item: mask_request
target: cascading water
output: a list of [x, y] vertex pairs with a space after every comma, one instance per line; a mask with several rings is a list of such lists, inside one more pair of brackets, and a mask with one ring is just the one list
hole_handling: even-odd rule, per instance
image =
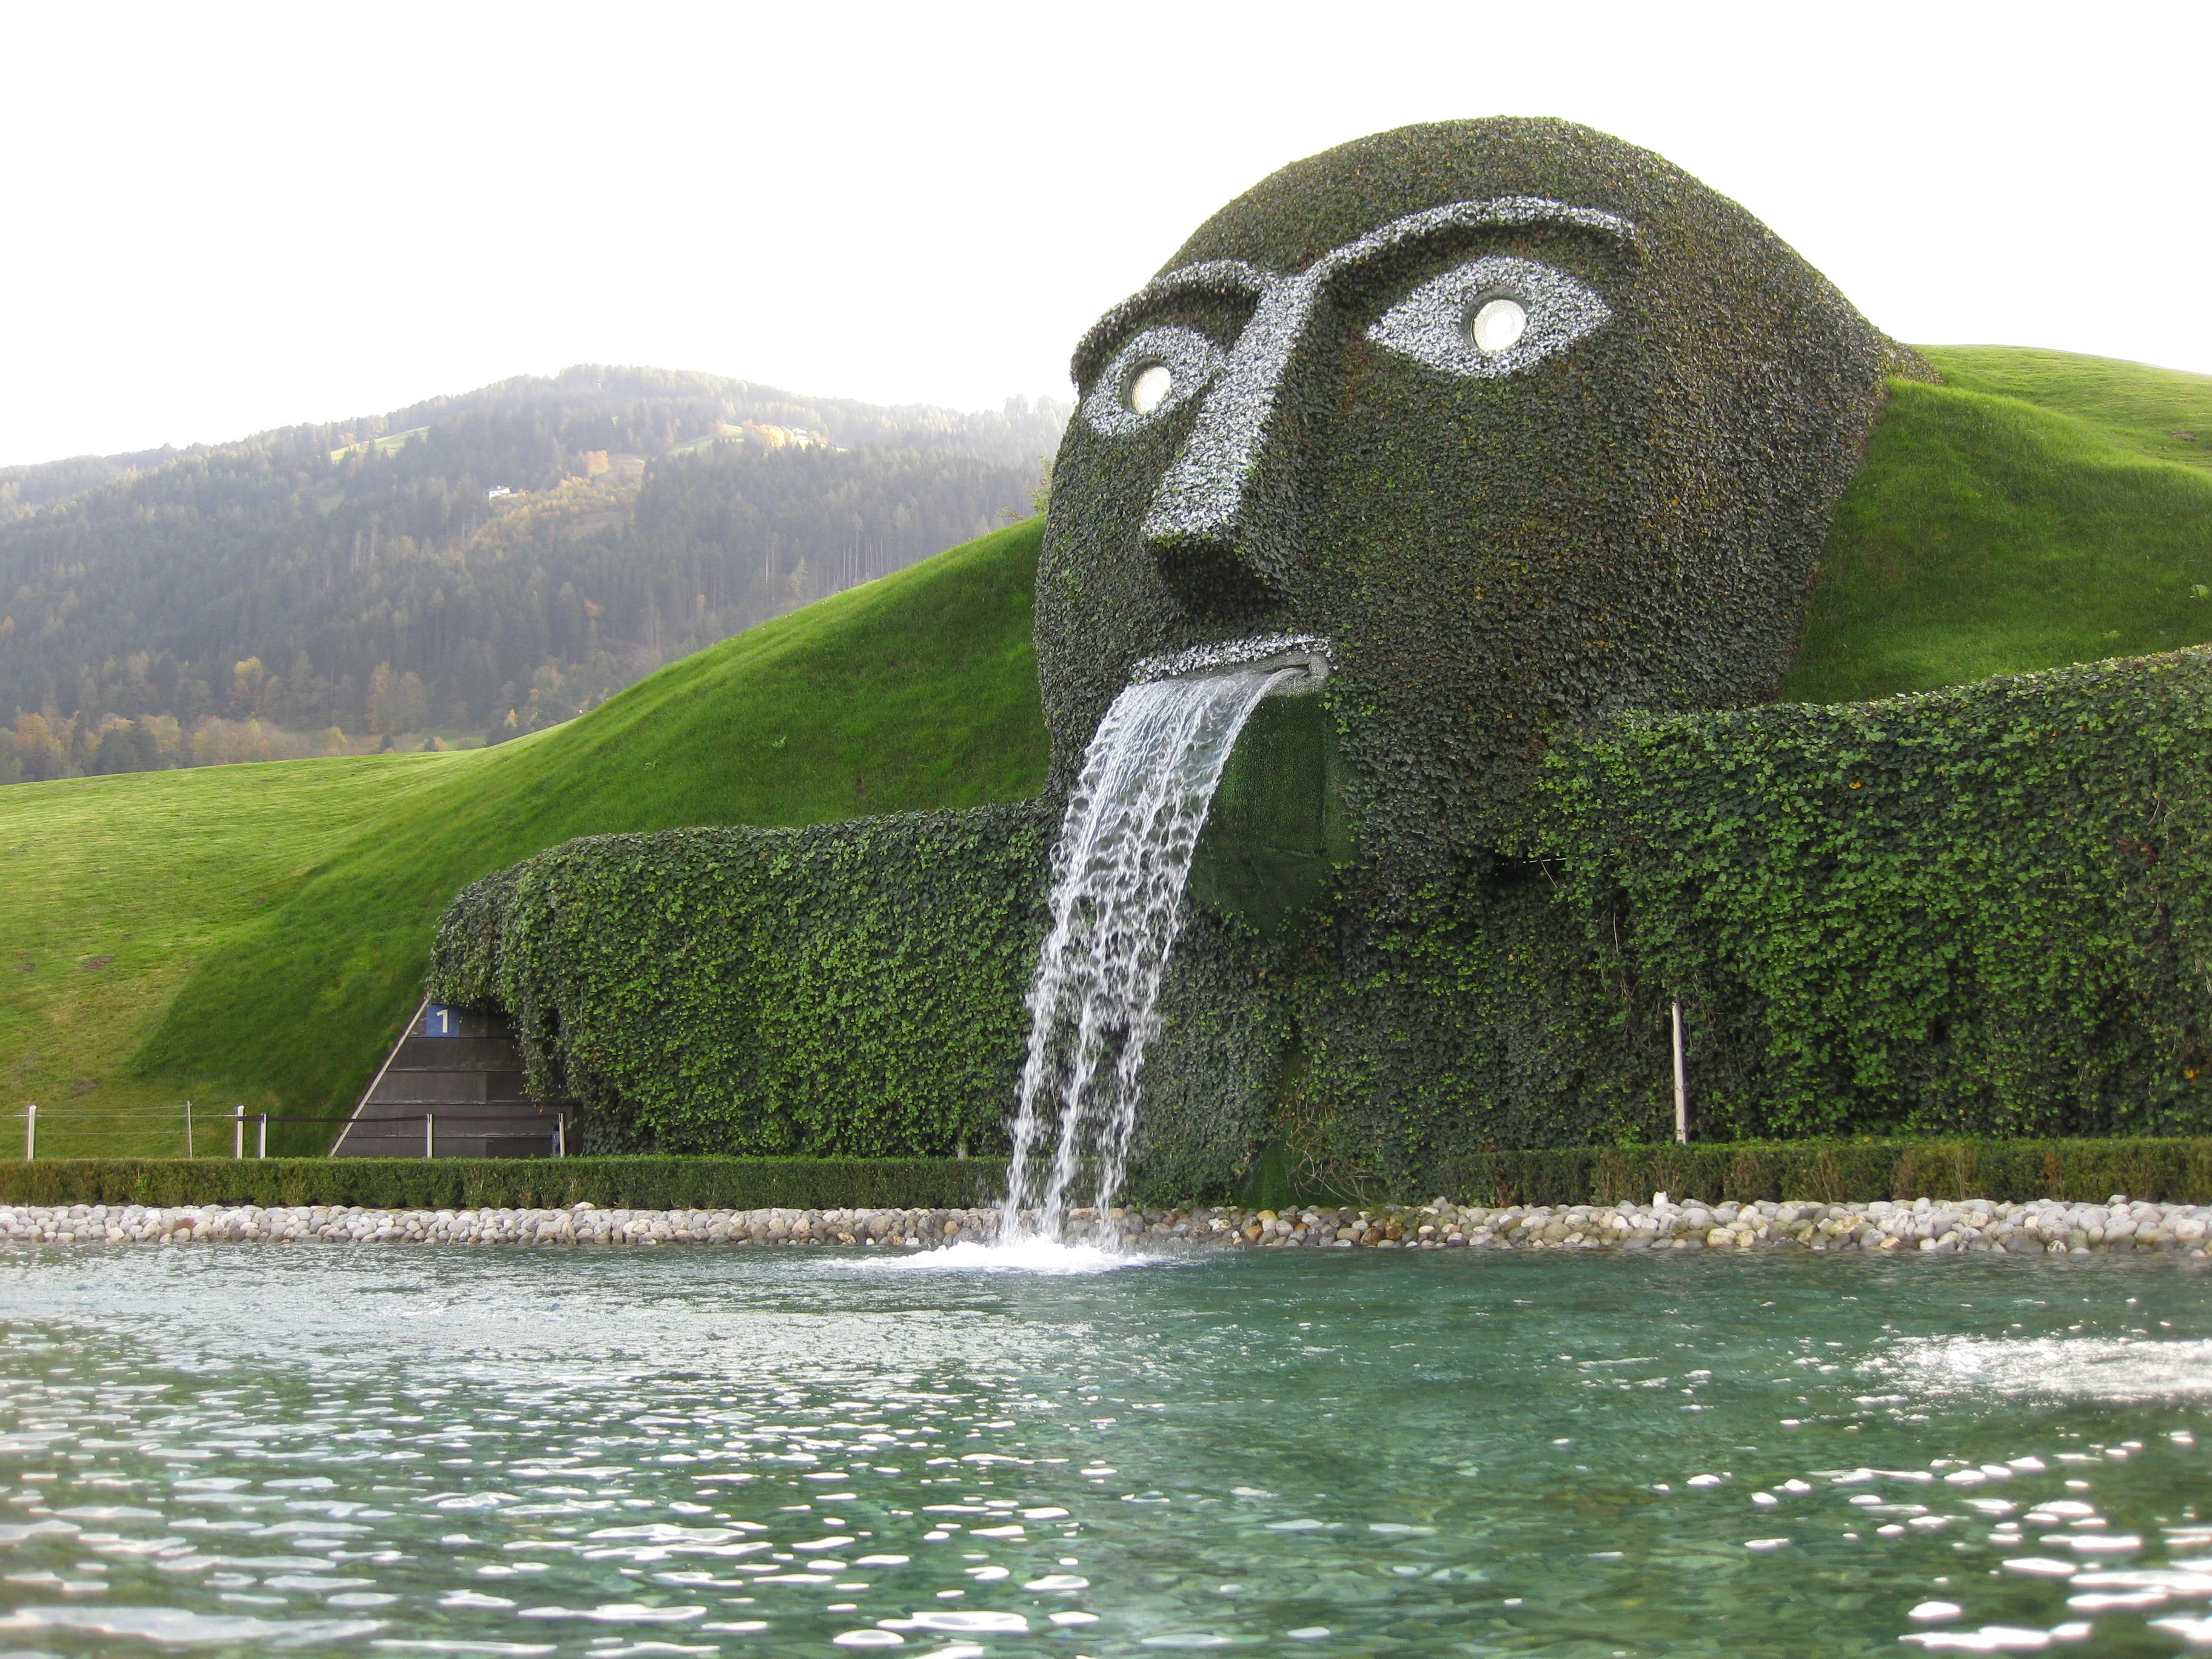
[[1128, 685], [1115, 701], [1090, 744], [1054, 854], [1050, 925], [1029, 999], [1032, 1024], [1020, 1090], [1001, 1239], [1024, 1235], [1058, 1242], [1085, 1173], [1089, 1202], [1103, 1209], [1118, 1190], [1135, 1124], [1141, 1060], [1158, 1025], [1157, 997], [1165, 966], [1182, 922], [1182, 897], [1194, 851], [1224, 765], [1251, 711], [1282, 680], [1305, 678], [1307, 667], [1269, 665]]

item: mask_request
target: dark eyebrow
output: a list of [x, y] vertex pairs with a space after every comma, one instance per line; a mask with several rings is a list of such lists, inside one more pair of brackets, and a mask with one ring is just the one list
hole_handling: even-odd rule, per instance
[[1164, 272], [1101, 317], [1079, 342], [1071, 363], [1071, 375], [1079, 386], [1086, 382], [1106, 351], [1128, 325], [1165, 301], [1188, 295], [1212, 297], [1257, 297], [1282, 283], [1305, 278], [1320, 283], [1405, 245], [1437, 234], [1486, 227], [1547, 226], [1597, 232], [1639, 256], [1645, 248], [1634, 223], [1617, 214], [1531, 196], [1509, 196], [1484, 201], [1449, 204], [1402, 216], [1320, 256], [1301, 272], [1281, 276], [1238, 260], [1212, 260]]

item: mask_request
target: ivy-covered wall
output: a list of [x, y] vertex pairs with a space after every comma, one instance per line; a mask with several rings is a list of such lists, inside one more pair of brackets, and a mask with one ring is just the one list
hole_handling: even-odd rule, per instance
[[428, 983], [432, 995], [456, 1004], [503, 1006], [515, 1017], [536, 1096], [574, 1097], [585, 1107], [581, 1151], [874, 1157], [938, 1157], [1000, 1148], [1027, 1028], [1022, 1003], [1041, 931], [1043, 870], [1055, 817], [1035, 802], [953, 812], [896, 815], [795, 830], [700, 830], [578, 839], [475, 884], [441, 919]]
[[1553, 854], [1562, 905], [1578, 913], [1603, 973], [1644, 998], [1680, 996], [1686, 1012], [1698, 1126], [1711, 1138], [1894, 1129], [1917, 1133], [2094, 1135], [2197, 1133], [2212, 1122], [2212, 648], [2102, 662], [1862, 705], [1771, 707], [1663, 720], [1634, 716], [1560, 743], [1547, 760], [1546, 796], [1555, 810], [1534, 843]]
[[[1418, 896], [1399, 928], [1352, 956], [1327, 915], [1309, 910], [1265, 934], [1236, 915], [1197, 906], [1163, 994], [1164, 1032], [1147, 1066], [1139, 1186], [1183, 1195], [1220, 1187], [1279, 1146], [1301, 1187], [1363, 1196], [1446, 1191], [1470, 1155], [1492, 1149], [1658, 1141], [1672, 1132], [1669, 1002], [1685, 1007], [1694, 1129], [1701, 1140], [1871, 1134], [2099, 1136], [2212, 1133], [2212, 647], [1866, 703], [1623, 717], [1559, 737], [1540, 768], [1536, 826], [1505, 855]], [[909, 1156], [998, 1150], [1019, 1062], [1052, 818], [1040, 804], [787, 830], [704, 830], [577, 841], [476, 885], [447, 914], [431, 983], [436, 995], [515, 1012], [543, 1092], [580, 1096], [603, 1146], [664, 1151]]]

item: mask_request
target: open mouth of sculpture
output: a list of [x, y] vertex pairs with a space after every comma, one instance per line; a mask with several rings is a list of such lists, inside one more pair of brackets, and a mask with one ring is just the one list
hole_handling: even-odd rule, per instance
[[1296, 669], [1301, 672], [1279, 679], [1270, 690], [1268, 696], [1303, 696], [1319, 690], [1334, 666], [1329, 641], [1320, 635], [1278, 634], [1205, 644], [1164, 655], [1144, 659], [1135, 665], [1129, 679], [1132, 684], [1210, 677], [1236, 672]]

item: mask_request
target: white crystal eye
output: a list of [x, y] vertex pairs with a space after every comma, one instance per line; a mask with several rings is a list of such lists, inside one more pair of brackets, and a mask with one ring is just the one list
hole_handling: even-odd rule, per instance
[[1596, 292], [1577, 277], [1550, 266], [1515, 256], [1492, 253], [1445, 271], [1415, 288], [1366, 331], [1369, 340], [1442, 373], [1474, 378], [1497, 378], [1515, 374], [1562, 350], [1611, 319], [1612, 313]]
[[1150, 427], [1198, 396], [1219, 371], [1226, 356], [1214, 341], [1195, 329], [1172, 323], [1148, 327], [1128, 341], [1096, 378], [1080, 405], [1084, 420], [1096, 430], [1109, 436], [1128, 435]]
[[1165, 402], [1174, 389], [1175, 378], [1172, 371], [1164, 364], [1154, 363], [1142, 369], [1130, 383], [1127, 400], [1131, 411], [1140, 416], [1151, 416]]
[[1471, 319], [1469, 333], [1477, 349], [1488, 353], [1503, 352], [1519, 343], [1527, 329], [1528, 313], [1521, 303], [1510, 298], [1493, 298], [1480, 304]]

